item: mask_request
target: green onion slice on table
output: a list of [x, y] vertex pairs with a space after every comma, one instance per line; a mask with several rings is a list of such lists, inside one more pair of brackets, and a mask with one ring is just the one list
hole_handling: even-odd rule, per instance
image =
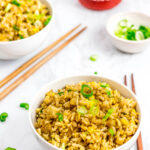
[[8, 147], [4, 150], [17, 150], [14, 148]]
[[77, 111], [80, 115], [84, 115], [87, 114], [88, 111], [87, 110], [85, 106], [82, 106], [78, 108]]
[[94, 54], [95, 55], [91, 55], [90, 58], [91, 61], [96, 61], [98, 59], [98, 55]]
[[26, 109], [27, 111], [29, 108], [29, 104], [27, 103], [21, 103], [20, 106], [21, 107]]
[[88, 98], [92, 96], [93, 94], [93, 90], [92, 89], [89, 85], [83, 84], [81, 88], [81, 94], [86, 98]]
[[56, 113], [56, 114], [58, 117], [58, 119], [60, 122], [63, 121], [63, 114], [61, 113]]
[[1, 122], [5, 122], [7, 117], [8, 117], [8, 113], [4, 112], [0, 114], [0, 120]]
[[94, 72], [95, 75], [99, 74], [97, 73], [99, 72]]
[[105, 116], [104, 116], [102, 120], [105, 121], [110, 117], [114, 110], [113, 108], [111, 109], [109, 109]]

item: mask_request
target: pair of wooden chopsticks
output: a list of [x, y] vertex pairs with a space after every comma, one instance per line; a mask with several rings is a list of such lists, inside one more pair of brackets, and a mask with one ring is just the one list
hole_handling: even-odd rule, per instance
[[[137, 140], [137, 149], [139, 150], [143, 150], [143, 145], [142, 140], [141, 131]], [[132, 90], [136, 95], [135, 84], [134, 80], [134, 76], [132, 73], [131, 75], [131, 80]], [[124, 83], [127, 87], [127, 77], [125, 74], [124, 79]]]
[[[31, 68], [22, 75], [19, 77], [11, 84], [0, 93], [0, 100], [4, 99], [5, 97], [15, 89], [23, 82], [28, 78], [43, 65], [54, 56], [70, 43], [73, 40], [81, 34], [87, 27], [85, 27], [73, 35], [68, 39], [64, 42], [57, 48], [38, 62]], [[79, 25], [78, 25], [61, 37], [56, 41], [50, 45], [42, 51], [29, 60], [13, 72], [6, 77], [1, 81], [0, 82], [0, 88], [7, 84], [8, 82], [20, 74], [20, 73], [26, 69], [40, 58], [48, 52], [58, 44], [64, 40], [77, 29], [81, 26]]]

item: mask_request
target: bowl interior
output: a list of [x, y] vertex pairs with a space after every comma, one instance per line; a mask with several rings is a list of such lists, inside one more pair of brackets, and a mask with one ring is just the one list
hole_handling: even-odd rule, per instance
[[[137, 100], [134, 94], [127, 88], [125, 86], [118, 83], [114, 81], [103, 77], [93, 76], [75, 76], [73, 77], [66, 78], [59, 80], [55, 81], [46, 85], [37, 95], [34, 100], [32, 106], [31, 104], [30, 114], [29, 118], [30, 116], [31, 125], [36, 135], [42, 140], [44, 140], [43, 142], [47, 143], [50, 147], [54, 147], [49, 143], [47, 142], [39, 136], [36, 132], [34, 127], [34, 123], [36, 118], [35, 117], [35, 111], [37, 107], [41, 104], [45, 96], [45, 93], [52, 89], [55, 91], [59, 89], [64, 87], [67, 84], [72, 84], [77, 83], [81, 81], [97, 81], [95, 82], [103, 81], [109, 83], [110, 85], [113, 89], [117, 89], [124, 97], [127, 97], [135, 99], [137, 102]], [[141, 114], [140, 108], [138, 102], [137, 103], [137, 111]], [[141, 115], [139, 118], [139, 127], [140, 125], [141, 119]], [[128, 143], [128, 142], [124, 144], [124, 145]], [[115, 149], [117, 150], [119, 148]], [[137, 132], [136, 134], [138, 134]], [[129, 141], [130, 143], [130, 140]]]
[[150, 17], [144, 14], [136, 12], [129, 12], [125, 13], [120, 13], [111, 17], [108, 22], [107, 24], [107, 28], [108, 32], [114, 35], [114, 31], [117, 27], [119, 22], [120, 21], [124, 19], [127, 19], [129, 23], [133, 24], [138, 27], [139, 25], [143, 25], [149, 27], [150, 27]]

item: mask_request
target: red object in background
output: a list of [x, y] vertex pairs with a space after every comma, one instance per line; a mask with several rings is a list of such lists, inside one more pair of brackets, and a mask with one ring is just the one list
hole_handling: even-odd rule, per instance
[[103, 10], [110, 9], [114, 7], [122, 1], [120, 0], [79, 0], [81, 4], [90, 9], [97, 10]]

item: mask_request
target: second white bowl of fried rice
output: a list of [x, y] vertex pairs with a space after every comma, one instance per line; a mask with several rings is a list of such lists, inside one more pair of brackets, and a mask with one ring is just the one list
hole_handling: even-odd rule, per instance
[[38, 47], [40, 47], [42, 43], [48, 35], [52, 26], [54, 18], [53, 6], [51, 0], [1, 0], [0, 3], [0, 59], [16, 59], [31, 53], [31, 52], [36, 51]]
[[139, 104], [137, 98], [134, 93], [125, 86], [113, 80], [103, 77], [92, 75], [82, 75], [78, 76], [67, 77], [53, 82], [48, 84], [36, 95], [30, 108], [29, 116], [30, 124], [34, 134], [44, 150], [58, 150], [60, 149], [67, 150], [129, 150], [134, 144], [139, 136], [141, 123], [141, 112]]

